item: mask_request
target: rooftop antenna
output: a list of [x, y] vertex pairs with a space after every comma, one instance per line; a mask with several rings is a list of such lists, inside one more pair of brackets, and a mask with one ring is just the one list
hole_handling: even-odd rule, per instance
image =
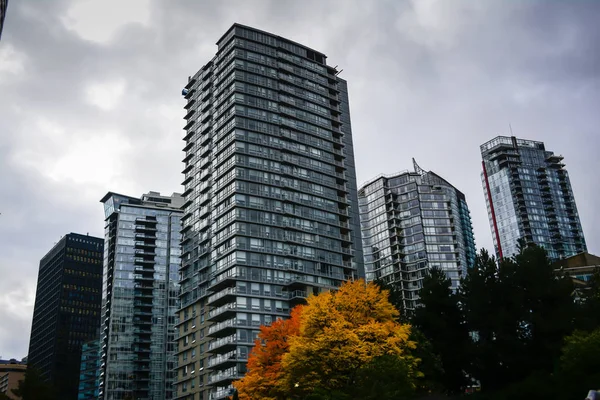
[[515, 136], [513, 134], [511, 123], [509, 123], [509, 128], [511, 136]]

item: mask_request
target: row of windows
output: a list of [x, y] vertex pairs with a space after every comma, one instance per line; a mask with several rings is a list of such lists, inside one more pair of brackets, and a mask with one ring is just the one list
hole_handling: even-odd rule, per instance
[[102, 257], [102, 253], [100, 252], [87, 250], [79, 248], [67, 247], [66, 250], [66, 254], [70, 254], [84, 256], [89, 257], [100, 258]]
[[[100, 290], [92, 287], [79, 285], [71, 284], [64, 284], [62, 285], [63, 289], [72, 290], [72, 291], [81, 292], [98, 293], [99, 291]], [[97, 278], [100, 278], [100, 275], [98, 275]]]
[[66, 259], [72, 260], [78, 262], [90, 264], [101, 265], [103, 261], [101, 259], [84, 257], [71, 255], [66, 255]]
[[101, 274], [94, 273], [85, 271], [70, 269], [65, 269], [64, 271], [66, 274], [93, 278], [100, 278]]
[[96, 311], [92, 311], [87, 309], [82, 309], [71, 307], [61, 306], [61, 308], [60, 308], [62, 312], [67, 312], [73, 314], [86, 315], [97, 316], [100, 314]]

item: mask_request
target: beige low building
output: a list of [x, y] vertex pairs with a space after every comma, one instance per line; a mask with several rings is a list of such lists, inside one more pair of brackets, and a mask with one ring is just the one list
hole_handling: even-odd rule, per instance
[[557, 273], [560, 272], [567, 274], [573, 281], [575, 290], [573, 295], [576, 300], [579, 300], [583, 292], [589, 288], [592, 277], [597, 270], [600, 270], [600, 257], [585, 252], [556, 262], [552, 265]]
[[10, 398], [16, 400], [22, 399], [12, 393], [12, 389], [17, 389], [19, 381], [23, 380], [27, 366], [26, 364], [13, 359], [8, 361], [4, 360], [0, 360], [0, 393], [5, 393]]

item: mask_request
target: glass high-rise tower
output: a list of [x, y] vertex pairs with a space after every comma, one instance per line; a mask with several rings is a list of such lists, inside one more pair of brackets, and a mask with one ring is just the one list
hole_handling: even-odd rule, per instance
[[291, 308], [309, 294], [336, 288], [344, 281], [363, 274], [361, 245], [347, 87], [335, 68], [327, 65], [324, 54], [288, 40], [250, 27], [234, 24], [219, 41], [217, 55], [191, 77], [183, 91], [186, 100], [184, 204], [181, 281], [181, 300], [177, 380], [177, 397], [183, 399], [220, 399], [230, 394], [231, 382], [243, 376], [249, 351], [261, 325], [288, 316]]
[[102, 313], [100, 339], [100, 359], [99, 398], [105, 400], [145, 399], [150, 400], [163, 400], [173, 398], [173, 388], [176, 344], [175, 340], [179, 289], [178, 271], [181, 259], [181, 222], [183, 198], [178, 194], [162, 196], [154, 191], [137, 198], [108, 192], [101, 201], [104, 205], [105, 225], [104, 264], [102, 293]]
[[509, 257], [517, 253], [520, 243], [527, 244], [532, 243], [544, 248], [552, 260], [565, 258], [586, 251], [586, 245], [568, 173], [563, 162], [563, 157], [546, 150], [544, 143], [512, 137], [499, 136], [481, 145], [483, 171], [481, 175], [496, 255], [500, 258]]
[[368, 281], [380, 280], [401, 289], [404, 306], [409, 312], [419, 305], [418, 291], [422, 288], [422, 281], [429, 268], [439, 268], [451, 279], [452, 289], [457, 289], [461, 278], [474, 263], [476, 251], [470, 214], [464, 194], [434, 172], [422, 170], [413, 160], [414, 172], [407, 171], [392, 175], [378, 177], [363, 186], [358, 192], [366, 275]]

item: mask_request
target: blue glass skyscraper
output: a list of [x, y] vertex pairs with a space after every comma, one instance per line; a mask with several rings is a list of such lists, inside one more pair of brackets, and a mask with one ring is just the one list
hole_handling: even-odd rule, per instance
[[563, 162], [563, 157], [546, 150], [543, 142], [520, 139], [513, 137], [499, 136], [481, 145], [483, 171], [481, 175], [491, 229], [497, 257], [509, 257], [519, 252], [519, 244], [535, 244], [545, 249], [552, 260], [556, 260], [569, 257], [587, 250], [585, 241], [568, 173]]
[[181, 207], [183, 200], [181, 195], [163, 196], [153, 191], [138, 198], [108, 192], [101, 201], [104, 205], [105, 223], [104, 269], [103, 274], [99, 398], [105, 400], [141, 399], [156, 400], [172, 399], [173, 393], [176, 341], [175, 343], [179, 288], [178, 270], [181, 262]]

